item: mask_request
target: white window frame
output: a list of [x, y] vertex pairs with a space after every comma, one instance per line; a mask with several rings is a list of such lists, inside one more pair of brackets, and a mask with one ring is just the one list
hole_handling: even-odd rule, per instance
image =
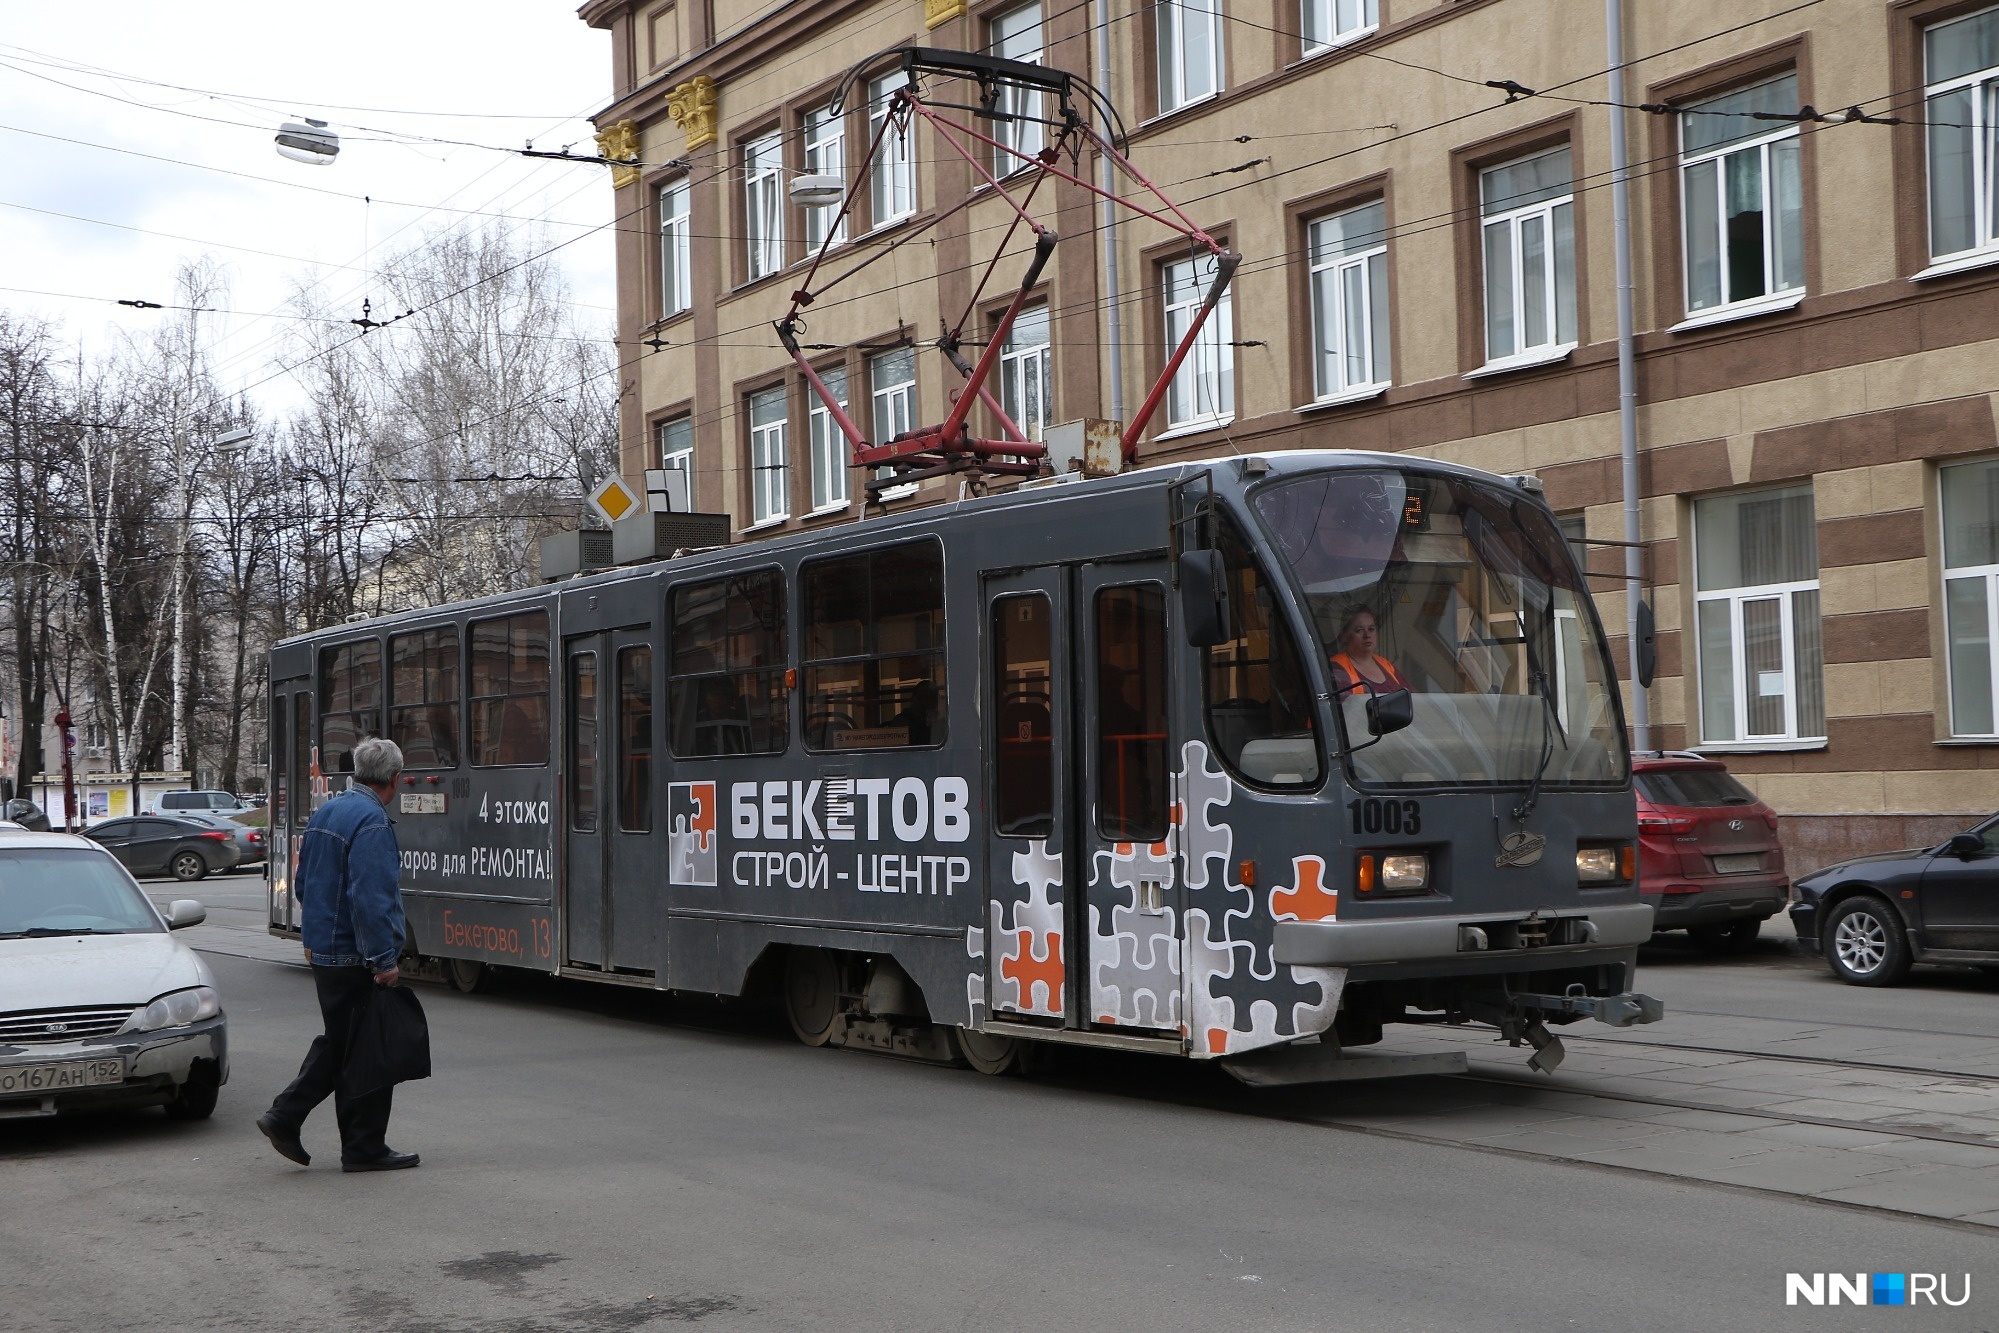
[[[914, 348], [890, 348], [867, 357], [867, 371], [870, 391], [872, 442], [878, 445], [915, 426], [917, 385]], [[892, 357], [906, 357], [909, 377], [885, 384], [882, 369]], [[899, 499], [918, 490], [917, 482], [885, 489], [878, 497], [883, 501]], [[876, 468], [876, 478], [888, 476], [888, 468]]]
[[[1225, 0], [1158, 0], [1156, 34], [1158, 49], [1158, 114], [1163, 115], [1218, 95], [1225, 85], [1222, 6]], [[1199, 32], [1207, 37], [1207, 58], [1198, 62], [1189, 58], [1189, 38]]]
[[[746, 410], [749, 423], [752, 505], [752, 527], [778, 522], [789, 517], [788, 418], [788, 389], [780, 385], [747, 395]], [[779, 411], [774, 420], [758, 421], [759, 411], [767, 408], [774, 402]]]
[[[1720, 316], [1795, 306], [1806, 290], [1804, 243], [1805, 227], [1801, 218], [1797, 240], [1799, 277], [1796, 285], [1779, 288], [1778, 231], [1779, 224], [1771, 157], [1771, 147], [1780, 143], [1801, 141], [1799, 126], [1786, 124], [1770, 132], [1689, 153], [1684, 149], [1686, 118], [1683, 114], [1680, 126], [1682, 149], [1679, 155], [1680, 229], [1684, 308], [1689, 324], [1709, 322]], [[1763, 203], [1761, 212], [1764, 271], [1763, 292], [1753, 296], [1737, 298], [1729, 294], [1730, 268], [1727, 229], [1727, 183], [1725, 159], [1751, 151], [1758, 153]], [[1696, 308], [1689, 211], [1692, 194], [1688, 185], [1693, 172], [1711, 167], [1714, 173], [1717, 208], [1712, 223], [1719, 261], [1720, 301]], [[1700, 99], [1703, 104], [1730, 94]], [[1803, 165], [1800, 157], [1801, 190]]]
[[[1046, 143], [1043, 96], [1040, 91], [1005, 84], [998, 89], [998, 111], [1024, 119], [993, 121], [990, 136], [1015, 152], [995, 151], [995, 175], [1002, 177], [1032, 165], [1013, 153], [1031, 156], [1040, 152]], [[988, 21], [990, 55], [1001, 58], [1036, 64], [1044, 62], [1044, 31], [1040, 0], [1007, 9]], [[1013, 31], [1002, 33], [1002, 26], [1031, 12], [1033, 21]]]
[[[870, 175], [870, 224], [876, 229], [914, 214], [917, 209], [917, 187], [913, 147], [914, 125], [906, 122], [899, 129], [891, 128], [879, 141]], [[872, 145], [892, 110], [893, 94], [907, 83], [907, 76], [899, 70], [868, 81], [868, 141]]]
[[[1984, 459], [1965, 464], [1946, 465], [1937, 469], [1939, 531], [1937, 548], [1941, 565], [1940, 605], [1944, 614], [1944, 655], [1947, 677], [1948, 734], [1954, 738], [1987, 740], [1999, 739], [1999, 643], [1993, 629], [1999, 625], [1999, 563], [1956, 566], [1949, 565], [1949, 527], [1948, 494], [1945, 488], [1946, 474], [1960, 467], [1991, 466], [1994, 460]], [[1982, 581], [1984, 594], [1988, 705], [1993, 718], [1991, 731], [1970, 731], [1960, 725], [1957, 710], [1957, 678], [1954, 628], [1951, 622], [1950, 583], [1973, 580]]]
[[[1209, 428], [1231, 422], [1235, 415], [1232, 287], [1223, 293], [1170, 383], [1165, 401], [1167, 433]], [[1164, 263], [1161, 270], [1166, 356], [1170, 359], [1213, 282], [1217, 262], [1212, 255]], [[1175, 284], [1181, 284], [1192, 294], [1174, 298]]]
[[[1312, 219], [1307, 225], [1308, 293], [1314, 349], [1313, 362], [1315, 402], [1332, 402], [1379, 393], [1392, 382], [1392, 367], [1377, 364], [1372, 334], [1377, 307], [1387, 307], [1386, 238], [1366, 249], [1340, 253], [1322, 260], [1315, 258], [1320, 248], [1312, 238], [1320, 225], [1380, 204], [1378, 200]], [[1346, 343], [1351, 321], [1349, 278], [1355, 272], [1359, 272], [1362, 306], [1358, 323], [1367, 336], [1361, 359], [1365, 375], [1357, 380], [1349, 376], [1350, 349]], [[1321, 311], [1321, 273], [1332, 272], [1333, 310]], [[1320, 337], [1320, 329], [1331, 330], [1330, 343]], [[1375, 290], [1374, 273], [1381, 273], [1381, 290]]]
[[[815, 391], [808, 394], [808, 437], [810, 458], [813, 514], [844, 510], [850, 504], [849, 473], [851, 462], [849, 443], [825, 403]], [[848, 376], [845, 367], [831, 367], [818, 373], [843, 412], [849, 409]]]
[[[1485, 176], [1567, 148], [1566, 144], [1479, 171], [1481, 201], [1480, 252], [1488, 314], [1484, 334], [1487, 368], [1549, 361], [1575, 348], [1575, 308], [1573, 173], [1569, 193], [1521, 206], [1484, 211], [1483, 194]], [[1494, 299], [1490, 238], [1495, 229], [1507, 228], [1508, 278], [1514, 346], [1510, 351], [1494, 354], [1489, 307]], [[1542, 342], [1526, 343], [1528, 296], [1523, 231], [1529, 222], [1539, 220], [1543, 238], [1544, 270], [1538, 296], [1547, 337]], [[1562, 338], [1557, 216], [1560, 209], [1566, 209], [1570, 236], [1570, 338]]]
[[[1925, 26], [1921, 33], [1925, 77], [1924, 118], [1932, 123], [1924, 138], [1924, 158], [1926, 246], [1933, 264], [1960, 263], [1985, 257], [1999, 258], [1999, 157], [1999, 64], [1949, 79], [1928, 82], [1928, 36], [1938, 28], [1999, 13], [1999, 9], [1986, 9]], [[1935, 250], [1934, 188], [1931, 180], [1932, 142], [1940, 110], [1933, 110], [1933, 99], [1967, 90], [1972, 92], [1971, 171], [1973, 198], [1973, 245], [1944, 253]]]
[[[1052, 335], [1049, 309], [1045, 303], [1024, 308], [1008, 331], [999, 359], [1000, 405], [1030, 440], [1044, 439], [1050, 415], [1050, 372]], [[1031, 343], [1020, 340], [1022, 322], [1032, 316], [1039, 320], [1040, 341]], [[1039, 389], [1032, 397], [1037, 411], [1031, 414], [1025, 411], [1030, 383]]]
[[744, 143], [742, 147], [745, 197], [745, 229], [748, 280], [755, 281], [782, 270], [785, 266], [784, 201], [781, 133], [774, 131]]
[[1378, 0], [1302, 0], [1300, 37], [1302, 57], [1310, 57], [1355, 41], [1375, 31], [1379, 25]]
[[[1694, 521], [1694, 616], [1687, 627], [1697, 679], [1696, 717], [1702, 748], [1751, 749], [1790, 744], [1822, 744], [1826, 735], [1800, 735], [1797, 716], [1803, 684], [1799, 676], [1795, 611], [1797, 593], [1820, 593], [1821, 578], [1703, 591], [1698, 588], [1701, 523]], [[1784, 724], [1782, 732], [1750, 733], [1749, 676], [1743, 614], [1747, 604], [1774, 600], [1779, 608], [1780, 664], [1785, 683]], [[1708, 693], [1701, 633], [1701, 609], [1716, 603], [1727, 605], [1731, 662], [1731, 710], [1734, 734], [1726, 739], [1706, 736], [1706, 705]], [[1819, 688], [1823, 696], [1823, 673]]]
[[[693, 425], [691, 415], [684, 414], [658, 422], [655, 429], [655, 440], [659, 466], [663, 469], [678, 469], [691, 475], [693, 468]], [[670, 442], [670, 433], [677, 427], [686, 427], [684, 442], [676, 444]]]
[[[803, 173], [834, 175], [845, 179], [845, 113], [836, 101], [810, 110], [805, 113], [803, 128]], [[824, 246], [838, 246], [847, 240], [846, 218], [842, 215], [840, 203], [804, 208], [804, 235], [808, 252], [816, 253]]]
[[670, 318], [692, 308], [691, 254], [691, 190], [688, 180], [682, 178], [662, 185], [658, 192], [661, 275], [661, 318]]

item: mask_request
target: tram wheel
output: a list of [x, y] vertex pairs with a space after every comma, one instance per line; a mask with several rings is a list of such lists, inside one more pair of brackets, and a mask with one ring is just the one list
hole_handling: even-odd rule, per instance
[[489, 988], [491, 983], [490, 973], [487, 965], [481, 961], [456, 958], [443, 960], [446, 976], [453, 989], [466, 993], [475, 993]]
[[955, 1032], [959, 1051], [969, 1065], [978, 1072], [990, 1075], [1002, 1075], [1015, 1069], [1020, 1063], [1023, 1045], [1017, 1038], [990, 1034], [959, 1027]]
[[785, 1012], [793, 1031], [800, 1041], [809, 1046], [825, 1046], [833, 1034], [838, 1009], [839, 971], [835, 957], [827, 950], [815, 948], [793, 948], [788, 955], [784, 985]]

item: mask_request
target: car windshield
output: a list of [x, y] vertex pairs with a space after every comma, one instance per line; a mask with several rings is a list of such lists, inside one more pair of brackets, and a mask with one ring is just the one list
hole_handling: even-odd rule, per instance
[[0, 939], [53, 935], [159, 932], [163, 928], [144, 898], [122, 869], [102, 852], [72, 847], [39, 847], [31, 848], [0, 848]]
[[1750, 791], [1726, 772], [1716, 769], [1690, 768], [1645, 771], [1637, 774], [1636, 781], [1641, 796], [1655, 805], [1679, 807], [1709, 807], [1754, 804], [1756, 799]]
[[[1386, 468], [1315, 474], [1258, 491], [1252, 502], [1300, 584], [1324, 662], [1329, 662], [1355, 778], [1372, 786], [1513, 786], [1540, 778], [1549, 786], [1622, 784], [1629, 771], [1614, 675], [1589, 606], [1587, 589], [1564, 540], [1544, 509], [1521, 492], [1460, 479]], [[1372, 743], [1366, 713], [1369, 696], [1401, 685], [1411, 693], [1413, 721]]]

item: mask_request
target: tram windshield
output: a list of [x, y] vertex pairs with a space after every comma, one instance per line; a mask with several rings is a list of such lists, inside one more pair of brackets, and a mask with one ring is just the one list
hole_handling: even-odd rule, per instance
[[[1254, 496], [1255, 507], [1300, 584], [1334, 689], [1354, 776], [1370, 786], [1513, 786], [1540, 778], [1545, 786], [1622, 783], [1629, 769], [1611, 664], [1587, 605], [1588, 591], [1559, 531], [1539, 505], [1507, 488], [1451, 477], [1384, 469], [1317, 474], [1267, 487]], [[1413, 719], [1407, 728], [1373, 739], [1367, 723], [1368, 698], [1400, 688], [1410, 691]]]

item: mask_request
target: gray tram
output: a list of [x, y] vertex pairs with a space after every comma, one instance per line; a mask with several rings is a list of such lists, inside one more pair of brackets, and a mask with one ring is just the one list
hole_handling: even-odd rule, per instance
[[[1056, 477], [960, 502], [324, 630], [273, 648], [271, 931], [295, 933], [291, 848], [317, 800], [339, 787], [355, 741], [386, 733], [408, 760], [396, 813], [414, 960], [471, 987], [492, 964], [659, 989], [780, 998], [799, 1038], [1007, 1069], [1036, 1040], [1220, 1058], [1253, 1082], [1315, 1077], [1394, 1023], [1481, 1023], [1558, 1060], [1549, 1026], [1588, 1017], [1620, 1025], [1657, 1019], [1660, 1005], [1630, 988], [1653, 912], [1637, 894], [1635, 817], [1618, 685], [1582, 574], [1534, 482], [1393, 454], [1303, 451], [1161, 466], [1107, 478]], [[1341, 634], [1366, 615], [1387, 683], [1354, 684]]]

